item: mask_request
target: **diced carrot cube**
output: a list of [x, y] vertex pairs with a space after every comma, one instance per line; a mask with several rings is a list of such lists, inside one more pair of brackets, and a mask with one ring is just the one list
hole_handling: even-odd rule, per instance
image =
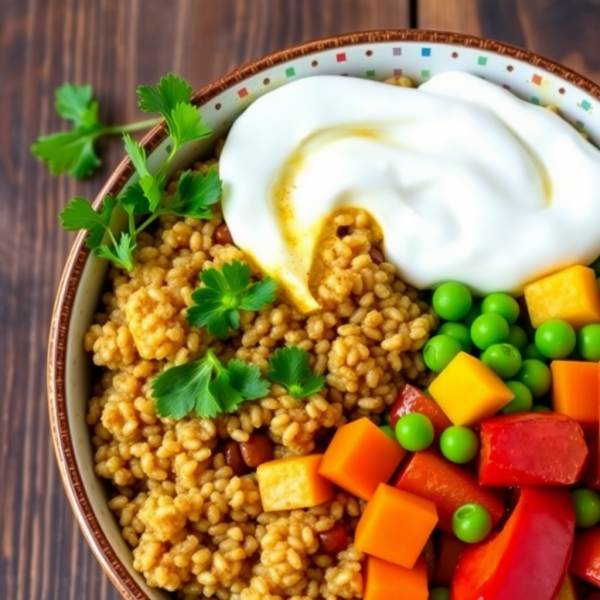
[[450, 586], [461, 555], [467, 544], [456, 538], [454, 534], [443, 533], [440, 540], [437, 556], [436, 567], [434, 578], [435, 585], [448, 587]]
[[524, 293], [531, 321], [535, 328], [547, 320], [558, 319], [569, 322], [573, 327], [578, 328], [590, 323], [600, 322], [600, 298], [594, 270], [580, 265], [576, 265], [538, 280], [525, 286]]
[[420, 559], [412, 570], [396, 565], [373, 556], [368, 556], [366, 566], [366, 576], [364, 596], [364, 600], [427, 600], [429, 595], [425, 563]]
[[599, 423], [599, 405], [598, 364], [590, 362], [553, 360], [551, 364], [553, 409], [557, 412], [563, 413], [579, 423], [586, 432], [597, 431]]
[[464, 352], [460, 352], [437, 377], [429, 387], [429, 391], [452, 422], [456, 425], [473, 425], [497, 412], [507, 404], [514, 399], [514, 394], [498, 376], [486, 365], [476, 358]]
[[323, 455], [307, 455], [309, 456], [292, 457], [270, 461], [259, 466], [256, 473], [263, 509], [267, 511], [291, 510], [316, 506], [333, 498], [334, 492], [332, 484], [318, 473], [321, 464]]
[[367, 506], [358, 524], [355, 534], [355, 545], [358, 550], [409, 569], [414, 567], [438, 521], [435, 504], [418, 496], [394, 488], [385, 484], [380, 484]]
[[464, 469], [446, 460], [436, 452], [431, 449], [414, 454], [402, 469], [396, 480], [395, 486], [399, 489], [415, 494], [432, 502], [436, 505], [439, 521], [439, 527], [449, 533], [453, 533], [452, 518], [455, 511], [466, 503], [478, 503], [485, 507], [490, 513], [494, 525], [501, 519], [505, 509], [503, 499], [493, 491], [480, 486], [475, 476]]
[[373, 495], [378, 485], [389, 481], [405, 454], [404, 449], [394, 440], [389, 437], [367, 418], [361, 418], [338, 429], [324, 455], [319, 472], [323, 476], [350, 493], [364, 500], [369, 500]]

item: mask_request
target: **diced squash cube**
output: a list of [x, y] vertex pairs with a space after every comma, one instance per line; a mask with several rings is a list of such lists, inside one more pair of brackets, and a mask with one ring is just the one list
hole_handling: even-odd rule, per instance
[[318, 473], [321, 464], [323, 454], [284, 458], [264, 463], [257, 468], [257, 478], [264, 512], [314, 507], [333, 498], [334, 492], [332, 484]]
[[410, 569], [414, 567], [438, 521], [437, 511], [434, 503], [413, 494], [399, 490], [385, 484], [380, 484], [367, 506], [358, 524], [355, 534], [355, 545], [358, 550], [400, 566]]
[[579, 423], [586, 432], [596, 432], [599, 424], [599, 386], [598, 382], [599, 372], [597, 363], [578, 361], [563, 361], [555, 360], [551, 362], [553, 407], [556, 412], [563, 413]]
[[594, 270], [588, 267], [576, 265], [538, 280], [525, 286], [524, 293], [531, 321], [536, 328], [547, 320], [556, 319], [567, 321], [576, 329], [591, 323], [600, 322], [600, 296]]
[[368, 556], [366, 564], [366, 576], [364, 596], [364, 600], [427, 600], [429, 596], [426, 568], [423, 560], [419, 560], [413, 569], [409, 569], [396, 565], [373, 556]]
[[514, 394], [498, 376], [486, 365], [476, 358], [464, 352], [460, 352], [437, 377], [429, 387], [430, 393], [452, 422], [456, 425], [474, 425], [483, 419], [492, 416], [507, 404], [514, 399]]
[[350, 493], [364, 500], [369, 500], [373, 495], [379, 483], [388, 482], [406, 453], [399, 443], [389, 437], [367, 418], [362, 418], [338, 429], [324, 455], [319, 472], [323, 476]]

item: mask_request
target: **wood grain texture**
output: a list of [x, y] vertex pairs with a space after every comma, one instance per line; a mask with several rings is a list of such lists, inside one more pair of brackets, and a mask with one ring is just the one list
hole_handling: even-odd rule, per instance
[[72, 194], [94, 197], [106, 177], [123, 155], [120, 143], [114, 139], [101, 146], [104, 165], [91, 181], [77, 182], [51, 177], [31, 156], [28, 148], [37, 135], [59, 130], [63, 125], [52, 110], [54, 88], [67, 81], [93, 84], [100, 102], [102, 119], [111, 124], [136, 120], [135, 88], [138, 83], [153, 83], [169, 69], [183, 75], [197, 88], [251, 58], [308, 39], [362, 29], [403, 27], [408, 25], [408, 0], [75, 0], [0, 0], [0, 358], [0, 593], [0, 597], [15, 600], [117, 600], [117, 594], [99, 568], [77, 528], [62, 490], [51, 447], [46, 410], [45, 371], [47, 335], [54, 294], [71, 239], [59, 229], [56, 215]]
[[563, 64], [596, 81], [600, 81], [600, 54], [597, 33], [600, 29], [600, 0], [418, 0], [416, 21], [421, 28], [457, 31], [495, 39], [530, 49]]

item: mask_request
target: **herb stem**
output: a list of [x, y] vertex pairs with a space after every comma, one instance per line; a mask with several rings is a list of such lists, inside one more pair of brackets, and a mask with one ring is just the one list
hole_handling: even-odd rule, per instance
[[109, 135], [113, 135], [134, 132], [150, 128], [162, 122], [164, 118], [160, 117], [145, 120], [134, 123], [122, 125], [104, 127], [99, 133]]

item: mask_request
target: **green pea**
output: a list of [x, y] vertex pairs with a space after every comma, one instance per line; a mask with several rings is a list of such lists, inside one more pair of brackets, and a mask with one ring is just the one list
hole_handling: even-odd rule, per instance
[[600, 361], [600, 324], [591, 324], [585, 326], [579, 331], [578, 338], [578, 349], [582, 358], [586, 360], [595, 362]]
[[568, 357], [576, 347], [576, 335], [574, 329], [569, 323], [559, 320], [550, 320], [541, 324], [535, 333], [535, 344], [541, 354], [551, 359], [560, 359]]
[[582, 528], [588, 528], [597, 525], [600, 521], [600, 495], [596, 492], [590, 489], [579, 489], [572, 492], [572, 496], [574, 504], [576, 519], [576, 526]]
[[522, 354], [529, 342], [527, 334], [523, 328], [517, 325], [511, 325], [509, 329], [509, 336], [507, 340], [508, 343], [514, 345]]
[[462, 349], [460, 342], [449, 335], [441, 334], [443, 335], [436, 335], [427, 342], [423, 350], [423, 359], [427, 367], [432, 371], [436, 373], [441, 372]]
[[468, 288], [463, 284], [456, 282], [448, 282], [439, 286], [434, 292], [432, 300], [433, 307], [436, 313], [442, 318], [449, 321], [458, 321], [466, 316], [471, 308], [472, 304], [472, 297]]
[[441, 325], [437, 331], [437, 334], [448, 335], [459, 342], [464, 352], [471, 353], [473, 348], [469, 328], [465, 324], [454, 322], [446, 322]]
[[481, 304], [473, 299], [473, 303], [471, 308], [467, 314], [461, 321], [470, 328], [475, 319], [481, 314]]
[[509, 334], [509, 325], [503, 317], [494, 313], [485, 313], [476, 318], [471, 327], [471, 337], [474, 344], [483, 351], [493, 344], [505, 342], [508, 338]]
[[380, 427], [380, 430], [384, 433], [389, 437], [396, 441], [396, 437], [395, 433], [389, 425], [384, 425]]
[[462, 464], [469, 462], [476, 456], [479, 448], [479, 442], [476, 434], [470, 428], [462, 426], [451, 426], [444, 430], [440, 438], [440, 448], [444, 456], [453, 463]]
[[452, 521], [453, 530], [456, 536], [462, 541], [468, 543], [476, 543], [480, 542], [488, 536], [492, 528], [492, 521], [489, 511], [481, 505], [476, 503], [462, 505], [454, 514]]
[[501, 316], [511, 325], [515, 323], [519, 317], [520, 309], [518, 302], [510, 295], [503, 293], [492, 293], [484, 298], [481, 309], [483, 313], [494, 313]]
[[521, 367], [522, 361], [520, 351], [514, 346], [507, 343], [492, 344], [485, 350], [481, 356], [481, 360], [486, 364], [503, 379], [508, 379], [516, 375]]
[[516, 397], [504, 407], [501, 412], [507, 414], [517, 412], [526, 412], [532, 410], [533, 399], [532, 394], [528, 387], [519, 381], [507, 381], [506, 384]]
[[427, 448], [433, 443], [434, 437], [434, 431], [432, 423], [428, 417], [419, 413], [410, 413], [401, 417], [397, 423], [395, 429], [396, 438], [403, 448], [409, 451], [415, 452], [423, 450]]
[[539, 404], [535, 404], [537, 405], [533, 405], [531, 410], [534, 412], [552, 412], [552, 410], [547, 406]]
[[532, 343], [527, 346], [523, 352], [523, 359], [535, 359], [541, 361], [545, 363], [549, 361], [545, 356], [541, 354], [534, 343]]
[[450, 600], [450, 590], [445, 587], [437, 587], [431, 589], [429, 593], [428, 600]]
[[551, 375], [550, 370], [546, 364], [541, 361], [534, 359], [527, 359], [522, 362], [521, 368], [517, 374], [515, 379], [528, 387], [532, 394], [533, 398], [540, 398], [549, 391], [551, 384]]

